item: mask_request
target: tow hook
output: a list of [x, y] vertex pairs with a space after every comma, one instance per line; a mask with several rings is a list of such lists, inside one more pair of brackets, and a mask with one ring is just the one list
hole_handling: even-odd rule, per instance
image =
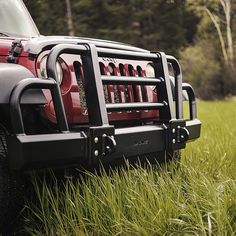
[[180, 127], [178, 128], [177, 126], [177, 131], [178, 135], [177, 138], [177, 142], [183, 143], [188, 141], [189, 137], [189, 131], [184, 127]]
[[103, 135], [102, 140], [102, 155], [104, 156], [106, 155], [114, 152], [116, 147], [116, 142], [114, 138], [114, 136], [111, 136]]
[[116, 142], [114, 136], [114, 127], [112, 126], [101, 126], [99, 127], [90, 127], [89, 130], [89, 137], [90, 139], [89, 146], [88, 150], [91, 163], [92, 162], [97, 162], [99, 159], [104, 157], [114, 152], [115, 152], [116, 146]]
[[169, 125], [169, 131], [167, 137], [167, 149], [171, 149], [172, 150], [177, 149], [181, 149], [185, 147], [187, 142], [189, 138], [189, 132], [187, 128], [186, 127], [186, 121], [184, 120], [172, 120]]

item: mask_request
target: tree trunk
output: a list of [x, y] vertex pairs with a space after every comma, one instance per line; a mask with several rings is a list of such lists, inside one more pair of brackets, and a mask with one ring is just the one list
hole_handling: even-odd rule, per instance
[[227, 90], [234, 94], [236, 93], [235, 89], [236, 83], [235, 74], [234, 51], [232, 31], [232, 21], [231, 17], [232, 11], [231, 0], [219, 0], [219, 4], [220, 3], [223, 10], [224, 17], [224, 21], [220, 20], [220, 16], [217, 15], [212, 12], [206, 7], [205, 8], [206, 11], [214, 25], [217, 31], [218, 35], [221, 45], [222, 52], [224, 60], [224, 64], [226, 72], [227, 72], [228, 80], [226, 83]]
[[66, 2], [67, 18], [67, 22], [68, 32], [70, 36], [74, 36], [75, 34], [74, 35], [73, 24], [72, 15], [71, 4], [70, 0], [65, 0]]

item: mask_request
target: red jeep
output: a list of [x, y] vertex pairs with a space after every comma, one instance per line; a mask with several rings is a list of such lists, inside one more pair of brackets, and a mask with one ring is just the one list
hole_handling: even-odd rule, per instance
[[[150, 52], [146, 50], [120, 43], [88, 38], [52, 36], [41, 36], [38, 31], [27, 10], [21, 0], [0, 1], [0, 177], [0, 229], [4, 228], [11, 217], [15, 214], [18, 203], [16, 199], [22, 186], [17, 175], [44, 168], [57, 168], [66, 169], [83, 167], [91, 170], [98, 167], [100, 162], [104, 165], [117, 165], [127, 160], [132, 163], [136, 161], [163, 162], [177, 157], [188, 141], [192, 141], [200, 136], [200, 122], [196, 117], [196, 105], [194, 92], [190, 85], [182, 82], [182, 75], [180, 66], [177, 60], [173, 57], [160, 52]], [[188, 120], [183, 119], [183, 90], [188, 95], [190, 116]]]

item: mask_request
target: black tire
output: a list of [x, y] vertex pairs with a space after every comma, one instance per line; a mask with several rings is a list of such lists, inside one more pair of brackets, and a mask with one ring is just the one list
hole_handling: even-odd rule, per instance
[[23, 204], [23, 199], [24, 189], [23, 180], [22, 176], [10, 171], [7, 158], [7, 152], [5, 140], [5, 136], [0, 132], [0, 234], [9, 235], [13, 230], [16, 225], [16, 220], [19, 213], [22, 208]]

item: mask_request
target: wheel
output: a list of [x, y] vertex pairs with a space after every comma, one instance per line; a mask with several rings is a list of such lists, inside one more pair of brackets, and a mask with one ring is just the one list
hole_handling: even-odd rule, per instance
[[11, 232], [15, 225], [16, 219], [20, 210], [23, 205], [23, 199], [24, 187], [22, 177], [11, 171], [10, 171], [7, 158], [7, 152], [5, 139], [5, 135], [2, 133], [0, 133], [0, 233], [7, 233]]

